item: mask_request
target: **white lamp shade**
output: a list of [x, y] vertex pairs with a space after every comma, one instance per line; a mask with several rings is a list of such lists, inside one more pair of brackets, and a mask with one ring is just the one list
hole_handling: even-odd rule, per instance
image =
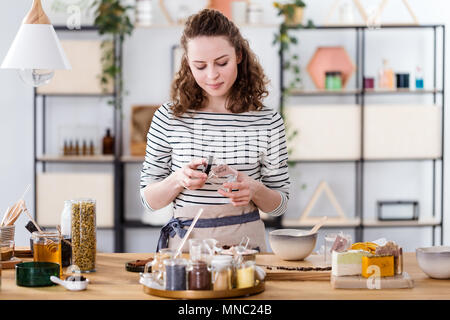
[[0, 68], [17, 69], [44, 69], [48, 70], [71, 69], [71, 66], [62, 48], [54, 28], [51, 24], [22, 24]]

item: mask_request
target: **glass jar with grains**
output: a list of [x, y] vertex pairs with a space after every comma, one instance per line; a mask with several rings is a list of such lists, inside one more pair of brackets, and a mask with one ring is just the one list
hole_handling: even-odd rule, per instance
[[73, 201], [72, 199], [71, 214], [72, 253], [72, 264], [78, 267], [80, 272], [95, 272], [96, 252], [96, 201], [92, 199], [78, 199]]

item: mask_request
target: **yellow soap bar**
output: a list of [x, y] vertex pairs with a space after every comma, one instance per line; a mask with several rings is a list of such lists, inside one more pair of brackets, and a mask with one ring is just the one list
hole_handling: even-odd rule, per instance
[[362, 277], [368, 278], [371, 276], [376, 276], [377, 270], [377, 266], [379, 269], [379, 277], [387, 277], [394, 276], [394, 256], [374, 256], [370, 257], [366, 256], [362, 256]]

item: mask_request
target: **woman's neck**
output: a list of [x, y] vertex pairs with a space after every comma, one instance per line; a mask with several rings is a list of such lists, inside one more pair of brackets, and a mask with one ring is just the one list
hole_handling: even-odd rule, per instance
[[226, 107], [226, 98], [224, 97], [214, 97], [208, 96], [208, 101], [205, 107], [200, 110], [203, 111], [209, 112], [226, 113], [231, 113], [231, 111], [227, 110]]

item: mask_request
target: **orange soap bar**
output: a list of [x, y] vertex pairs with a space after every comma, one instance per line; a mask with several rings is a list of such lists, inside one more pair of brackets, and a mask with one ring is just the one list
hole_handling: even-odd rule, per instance
[[377, 266], [380, 271], [379, 277], [389, 277], [394, 276], [394, 256], [374, 256], [370, 257], [366, 256], [362, 256], [362, 276], [366, 278], [373, 276], [376, 268], [371, 266]]

